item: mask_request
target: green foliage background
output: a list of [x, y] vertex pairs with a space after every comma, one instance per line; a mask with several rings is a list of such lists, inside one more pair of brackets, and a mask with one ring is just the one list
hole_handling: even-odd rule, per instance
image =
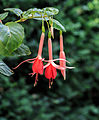
[[[67, 70], [67, 79], [65, 82], [59, 70], [57, 77], [54, 81], [54, 83], [51, 90], [48, 87], [48, 80], [43, 76], [39, 76], [39, 80], [38, 84], [34, 89], [33, 85], [35, 77], [32, 78], [27, 74], [31, 72], [31, 64], [26, 63], [16, 70], [14, 75], [10, 77], [6, 77], [0, 74], [0, 120], [99, 120], [99, 61], [99, 0], [0, 0], [0, 13], [2, 13], [4, 8], [9, 8], [14, 7], [19, 8], [23, 10], [27, 10], [27, 9], [36, 7], [39, 8], [43, 8], [48, 6], [57, 7], [60, 11], [56, 17], [65, 27], [67, 31], [64, 35], [64, 49], [66, 53], [67, 59], [72, 62], [71, 66], [77, 67], [73, 70]], [[29, 56], [25, 57], [12, 57], [4, 58], [4, 62], [10, 67], [14, 67], [23, 60], [27, 58], [31, 58], [36, 57], [37, 53], [38, 45], [41, 33], [41, 22], [34, 20], [28, 20], [22, 24], [25, 29], [26, 37], [25, 35], [24, 43], [28, 45], [33, 53]], [[58, 58], [59, 52], [59, 35], [57, 31], [55, 31], [55, 38], [53, 41], [53, 52], [54, 58]], [[46, 37], [43, 52], [43, 57], [48, 58], [47, 43], [47, 35]], [[14, 21], [17, 17], [11, 13], [9, 14], [14, 17], [9, 17], [2, 22]]]

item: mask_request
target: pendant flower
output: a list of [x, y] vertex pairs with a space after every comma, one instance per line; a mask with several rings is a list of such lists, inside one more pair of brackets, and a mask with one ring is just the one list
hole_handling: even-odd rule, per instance
[[[53, 83], [53, 79], [55, 79], [57, 75], [57, 70], [56, 69], [62, 70], [66, 69], [62, 67], [61, 66], [54, 63], [54, 60], [49, 60], [47, 64], [44, 66], [45, 72], [45, 76], [48, 80], [49, 78], [49, 88], [51, 88], [51, 86]], [[44, 61], [45, 61], [45, 60], [44, 59]], [[56, 61], [56, 60], [55, 59], [55, 61]], [[46, 69], [45, 70], [45, 68], [46, 68]]]
[[[56, 69], [63, 70], [65, 69], [65, 67], [61, 67], [61, 66], [54, 63], [54, 61], [59, 60], [61, 59], [57, 59], [53, 60], [52, 51], [52, 44], [51, 37], [49, 37], [48, 40], [48, 46], [49, 56], [49, 60], [48, 61], [44, 60], [45, 62], [49, 62], [44, 66], [45, 72], [45, 76], [48, 80], [49, 78], [49, 88], [51, 88], [51, 86], [53, 83], [53, 79], [55, 79], [57, 75], [57, 73]], [[63, 60], [62, 58], [61, 60]], [[64, 61], [66, 61], [65, 59]], [[45, 68], [46, 68], [46, 69], [45, 70]]]
[[39, 57], [38, 57], [33, 61], [29, 63], [33, 63], [32, 68], [33, 73], [30, 73], [28, 74], [34, 76], [32, 75], [36, 74], [34, 86], [36, 86], [38, 79], [38, 74], [43, 75], [43, 60], [45, 60]]
[[[65, 52], [63, 50], [63, 38], [61, 30], [60, 32], [60, 56], [59, 54], [60, 58], [61, 59], [66, 59]], [[66, 69], [62, 70], [61, 69], [61, 73], [63, 76], [65, 81], [66, 77]], [[60, 59], [60, 65], [61, 67], [65, 67], [66, 66], [66, 62], [61, 60]]]
[[42, 59], [41, 54], [42, 56], [42, 51], [44, 40], [45, 34], [46, 33], [42, 32], [40, 40], [38, 53], [37, 57], [32, 59], [28, 59], [22, 62], [17, 66], [14, 68], [12, 69], [16, 69], [21, 65], [26, 62], [32, 63], [32, 73], [30, 73], [28, 74], [34, 76], [32, 75], [36, 74], [34, 86], [37, 84], [38, 78], [38, 74], [42, 75], [43, 73], [43, 63], [44, 59]]
[[[60, 66], [64, 68], [65, 68], [64, 70], [61, 70], [61, 73], [64, 78], [65, 81], [66, 78], [66, 67], [67, 68], [69, 69], [73, 69], [75, 67], [67, 67], [66, 65], [66, 59], [65, 52], [63, 50], [63, 40], [62, 31], [60, 31], [60, 56], [59, 54], [60, 58]], [[64, 60], [61, 60], [62, 59]]]
[[[44, 68], [45, 70], [45, 76], [48, 80], [49, 78], [49, 88], [51, 88], [51, 86], [53, 83], [53, 79], [55, 79], [57, 75], [57, 70], [58, 68], [61, 72], [65, 80], [66, 78], [66, 68], [71, 69], [75, 67], [70, 67], [66, 66], [66, 62], [70, 63], [70, 62], [66, 60], [65, 54], [63, 50], [63, 41], [62, 32], [60, 32], [60, 58], [56, 59], [53, 59], [52, 52], [52, 45], [51, 36], [54, 37], [53, 32], [53, 26], [51, 26], [51, 28], [48, 34], [48, 48], [49, 56], [49, 60], [44, 60], [44, 58], [42, 58], [42, 52], [44, 40], [45, 34], [44, 21], [42, 21], [42, 32], [39, 45], [38, 54], [36, 58], [30, 59], [26, 59], [28, 60], [23, 61], [18, 65], [14, 68], [12, 69], [16, 69], [21, 65], [26, 62], [31, 63], [32, 63], [32, 73], [30, 73], [28, 74], [32, 76], [36, 74], [34, 86], [38, 85], [37, 84], [38, 78], [38, 74], [43, 75]], [[58, 60], [59, 60], [60, 62], [60, 64], [58, 65], [54, 62]], [[44, 66], [43, 63], [43, 61], [46, 62], [48, 63]]]

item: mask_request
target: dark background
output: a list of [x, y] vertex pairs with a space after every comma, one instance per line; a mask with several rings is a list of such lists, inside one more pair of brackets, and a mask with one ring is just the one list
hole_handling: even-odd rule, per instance
[[[55, 7], [60, 10], [59, 14], [54, 17], [59, 20], [65, 27], [67, 31], [66, 33], [63, 33], [64, 39], [64, 51], [66, 52], [67, 60], [71, 61], [71, 66], [75, 66], [76, 68], [72, 70], [67, 70], [67, 80], [64, 81], [60, 71], [58, 71], [58, 74], [51, 89], [48, 88], [48, 81], [44, 76], [39, 76], [38, 84], [35, 88], [33, 87], [35, 76], [32, 78], [27, 74], [33, 71], [31, 70], [32, 64], [26, 63], [21, 66], [16, 70], [14, 75], [10, 77], [6, 77], [0, 74], [0, 120], [99, 120], [99, 1], [97, 0], [0, 0], [0, 13], [2, 13], [4, 8], [14, 7], [22, 9], [24, 11], [30, 8], [35, 8], [33, 7], [42, 8], [49, 6]], [[37, 56], [38, 45], [41, 33], [41, 21], [32, 20], [28, 20], [21, 24], [24, 26], [26, 35], [25, 36], [24, 43], [30, 47], [32, 54], [26, 57], [12, 57], [4, 58], [4, 62], [10, 67], [14, 67], [23, 60], [29, 58], [33, 58]], [[55, 30], [55, 38], [53, 41], [53, 54], [54, 58], [58, 58], [59, 54], [59, 36], [58, 31]], [[43, 56], [48, 60], [47, 40], [47, 33], [46, 36], [43, 51]], [[8, 18], [4, 22], [10, 21], [14, 21], [18, 19], [14, 14], [10, 13]]]

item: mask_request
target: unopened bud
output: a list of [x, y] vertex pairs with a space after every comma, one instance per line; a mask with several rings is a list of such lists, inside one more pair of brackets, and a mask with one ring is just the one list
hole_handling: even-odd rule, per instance
[[45, 33], [45, 28], [46, 27], [42, 26], [42, 32]]
[[51, 34], [54, 40], [54, 30], [52, 25], [50, 29], [51, 30]]

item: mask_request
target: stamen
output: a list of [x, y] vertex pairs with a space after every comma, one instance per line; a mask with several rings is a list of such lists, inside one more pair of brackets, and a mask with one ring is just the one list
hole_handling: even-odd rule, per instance
[[36, 73], [35, 83], [34, 84], [34, 88], [37, 84], [38, 78], [38, 73]]
[[28, 74], [32, 76], [30, 77], [33, 77], [35, 73], [30, 73]]
[[53, 83], [53, 78], [51, 81], [51, 86]]
[[51, 88], [51, 80], [49, 78], [49, 88]]

